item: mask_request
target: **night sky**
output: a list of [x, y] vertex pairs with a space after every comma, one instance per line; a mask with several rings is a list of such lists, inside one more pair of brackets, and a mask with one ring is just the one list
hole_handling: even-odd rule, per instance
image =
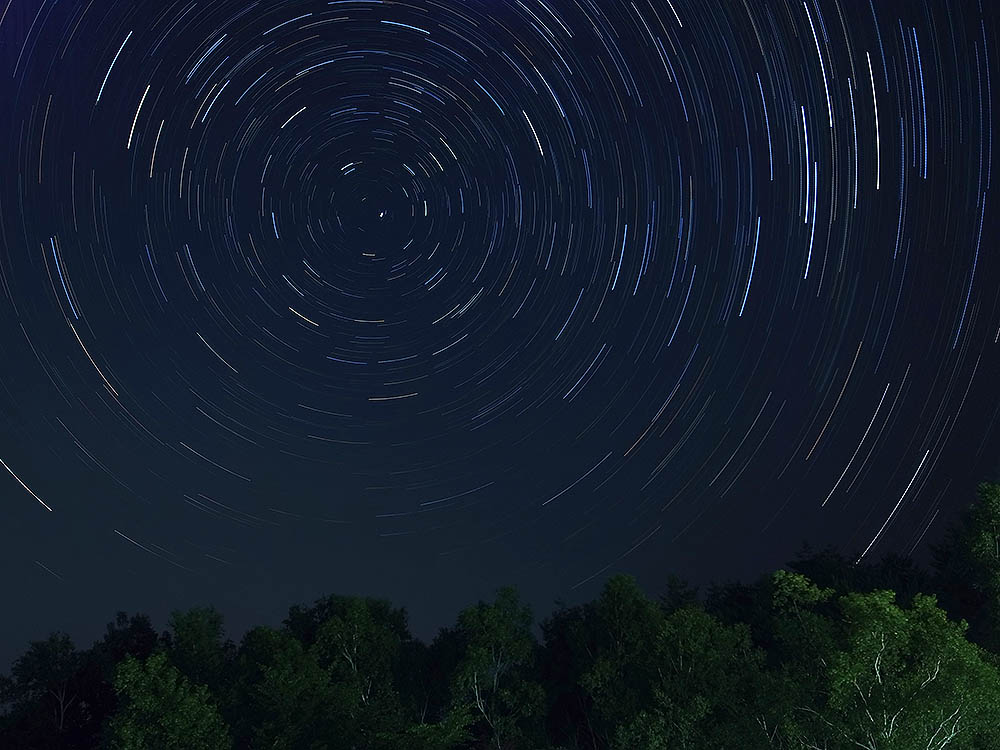
[[631, 572], [654, 595], [673, 572], [697, 582], [753, 577], [790, 559], [805, 538], [873, 560], [890, 551], [921, 555], [1000, 466], [1000, 263], [992, 165], [1000, 29], [993, 1], [444, 0], [303, 2], [226, 0], [0, 0], [0, 316], [0, 542], [3, 666], [32, 639], [63, 628], [86, 647], [118, 609], [146, 611], [161, 628], [170, 609], [214, 603], [237, 637], [252, 623], [278, 624], [288, 607], [332, 592], [383, 596], [409, 608], [415, 633], [426, 638], [468, 604], [514, 582], [541, 616], [558, 600], [590, 600], [610, 573]]

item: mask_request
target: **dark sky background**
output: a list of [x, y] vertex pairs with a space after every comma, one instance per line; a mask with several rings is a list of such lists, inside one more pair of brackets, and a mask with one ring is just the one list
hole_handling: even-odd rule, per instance
[[1000, 315], [997, 200], [991, 190], [999, 29], [993, 2], [494, 0], [255, 2], [223, 0], [0, 0], [0, 180], [0, 465], [3, 664], [50, 629], [65, 629], [85, 648], [119, 609], [148, 612], [160, 628], [171, 609], [215, 603], [237, 637], [252, 623], [278, 623], [289, 607], [334, 592], [383, 596], [408, 607], [414, 631], [425, 639], [467, 605], [513, 582], [542, 616], [555, 602], [591, 599], [610, 573], [631, 572], [654, 595], [672, 571], [696, 582], [753, 577], [790, 559], [804, 538], [872, 559], [891, 551], [919, 556], [1000, 466]]

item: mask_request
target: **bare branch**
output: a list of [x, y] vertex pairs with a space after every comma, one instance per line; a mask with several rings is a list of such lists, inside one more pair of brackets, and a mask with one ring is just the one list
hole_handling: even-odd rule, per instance
[[[950, 743], [958, 733], [962, 706], [960, 705], [950, 716], [942, 721], [937, 729], [928, 741], [926, 746], [927, 750], [940, 750]], [[948, 734], [944, 734], [938, 742], [940, 743], [935, 745], [935, 740], [940, 732], [941, 733], [950, 721], [952, 726], [946, 730]]]
[[883, 682], [880, 670], [880, 663], [886, 647], [886, 639], [884, 631], [880, 633], [881, 646], [875, 659], [874, 668], [876, 679], [881, 686]]
[[922, 683], [920, 687], [923, 688], [932, 681], [937, 678], [940, 671], [941, 666], [941, 662], [940, 657], [936, 662], [935, 667], [932, 674]]

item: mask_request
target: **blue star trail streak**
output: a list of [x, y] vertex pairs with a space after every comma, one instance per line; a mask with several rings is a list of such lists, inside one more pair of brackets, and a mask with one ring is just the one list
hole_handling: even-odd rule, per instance
[[964, 505], [975, 482], [1000, 468], [1000, 261], [992, 175], [998, 50], [997, 10], [989, 0], [706, 2], [701, 0], [171, 1], [1, 0], [3, 167], [0, 210], [2, 535], [14, 601], [44, 598], [59, 612], [78, 594], [95, 611], [206, 599], [225, 607], [253, 598], [272, 608], [335, 589], [378, 593], [424, 607], [429, 622], [502, 582], [520, 583], [543, 608], [557, 595], [589, 595], [605, 573], [626, 569], [658, 586], [670, 570], [696, 578], [740, 576], [784, 561], [804, 537], [848, 546], [860, 556], [915, 550], [938, 519]]

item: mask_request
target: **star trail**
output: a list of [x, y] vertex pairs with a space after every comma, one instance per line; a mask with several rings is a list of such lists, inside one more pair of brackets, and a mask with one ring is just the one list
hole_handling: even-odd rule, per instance
[[589, 596], [610, 572], [630, 571], [655, 588], [673, 571], [693, 578], [740, 577], [783, 562], [805, 538], [848, 546], [858, 557], [919, 549], [999, 465], [1000, 309], [996, 200], [991, 189], [998, 23], [991, 2], [605, 0], [340, 0], [328, 2], [1, 0], [3, 168], [0, 204], [0, 285], [3, 307], [0, 466], [7, 604], [25, 616], [70, 628], [129, 605], [152, 613], [211, 600], [238, 623], [333, 590], [385, 595], [413, 608], [416, 624], [440, 625], [456, 606], [510, 581], [543, 610], [554, 598]]

